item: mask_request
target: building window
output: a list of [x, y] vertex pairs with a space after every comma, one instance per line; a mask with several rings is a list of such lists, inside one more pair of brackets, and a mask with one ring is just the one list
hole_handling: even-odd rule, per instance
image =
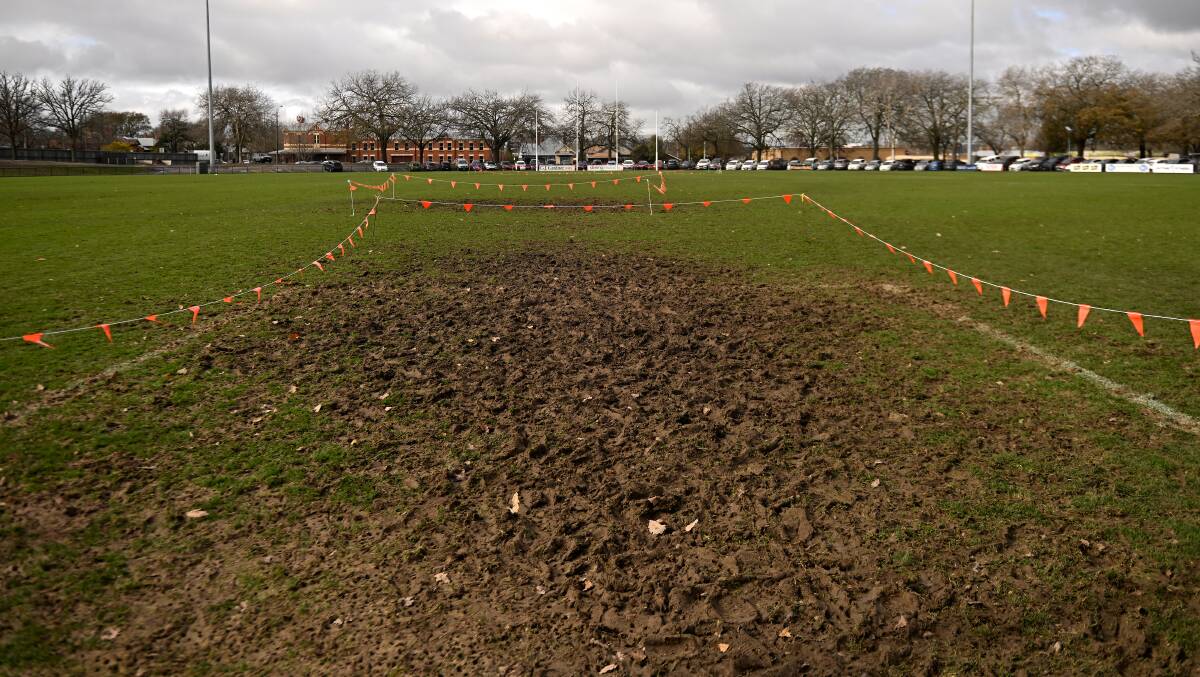
[[[352, 143], [351, 146], [351, 150], [354, 151], [358, 150], [357, 147], [357, 143]], [[357, 156], [355, 156], [355, 160], [357, 161]]]
[[439, 151], [443, 151], [444, 149], [444, 143], [439, 143], [438, 145], [438, 149]]
[[409, 142], [406, 141], [404, 144], [404, 150], [409, 150]]
[[470, 150], [474, 150], [475, 145], [473, 141], [471, 142], [469, 142], [469, 148]]
[[460, 141], [459, 143], [458, 141], [458, 150], [461, 151], [464, 149], [464, 143]]

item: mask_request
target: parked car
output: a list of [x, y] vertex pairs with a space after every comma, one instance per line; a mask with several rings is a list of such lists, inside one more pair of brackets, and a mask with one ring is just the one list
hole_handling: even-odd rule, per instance
[[484, 171], [493, 171], [499, 169], [496, 163], [488, 161], [484, 163]]
[[861, 158], [856, 159], [852, 160], [848, 163], [847, 170], [850, 171], [862, 171], [866, 164], [866, 160]]
[[384, 161], [380, 160], [375, 160], [372, 164], [373, 171], [378, 172], [385, 172], [389, 171], [389, 167]]
[[514, 169], [514, 162], [508, 160], [504, 160], [500, 162], [499, 168], [504, 171], [509, 171]]
[[326, 160], [321, 163], [323, 171], [328, 172], [343, 172], [343, 166], [341, 162], [332, 160]]
[[707, 170], [712, 161], [708, 158], [703, 158], [697, 162], [695, 168], [698, 170]]
[[727, 171], [737, 171], [740, 166], [740, 161], [736, 160], [731, 160], [726, 164], [725, 169]]
[[849, 160], [844, 158], [837, 158], [833, 160], [832, 169], [838, 171], [844, 171], [848, 170]]
[[624, 169], [629, 170], [635, 168], [635, 162], [631, 159], [625, 159], [621, 164]]
[[877, 171], [880, 169], [882, 162], [881, 160], [870, 160], [865, 163], [863, 167], [863, 171]]
[[787, 162], [787, 170], [791, 171], [794, 170], [800, 170], [805, 169], [802, 162], [798, 159], [794, 158]]
[[1038, 162], [1035, 158], [1019, 158], [1009, 164], [1008, 171], [1015, 172], [1025, 171]]
[[681, 166], [678, 160], [672, 159], [668, 159], [665, 164], [665, 169], [670, 170], [679, 170]]
[[720, 171], [723, 167], [722, 158], [711, 158], [708, 168], [711, 171]]
[[786, 170], [788, 166], [787, 162], [781, 158], [776, 158], [769, 161], [767, 169], [772, 170]]
[[455, 163], [454, 167], [456, 171], [469, 171], [470, 167], [469, 163], [464, 158], [459, 158]]
[[1058, 171], [1070, 171], [1070, 167], [1075, 164], [1079, 164], [1087, 161], [1081, 157], [1070, 157], [1056, 165], [1055, 169]]
[[742, 171], [755, 171], [757, 167], [757, 163], [751, 159], [747, 159], [741, 163], [739, 169]]
[[822, 160], [815, 163], [814, 169], [818, 171], [831, 171], [833, 168], [833, 160]]
[[765, 160], [762, 160], [756, 163], [755, 168], [758, 171], [765, 171], [769, 169], [769, 161]]
[[910, 159], [898, 159], [893, 164], [891, 171], [912, 171], [915, 166], [915, 162]]
[[913, 171], [926, 171], [928, 167], [930, 160], [919, 160], [914, 163]]

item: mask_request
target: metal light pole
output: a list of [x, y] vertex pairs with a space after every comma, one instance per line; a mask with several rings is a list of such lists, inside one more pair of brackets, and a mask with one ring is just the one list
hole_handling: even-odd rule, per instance
[[655, 169], [656, 171], [660, 169], [659, 164], [659, 136], [658, 113], [656, 109], [655, 114]]
[[615, 150], [616, 164], [620, 167], [619, 140], [619, 84], [614, 83], [614, 130]]
[[973, 108], [975, 45], [975, 0], [971, 0], [970, 17], [970, 60], [969, 83], [968, 116], [967, 144], [968, 156], [967, 160], [968, 164], [974, 164], [973, 149]]
[[1067, 135], [1066, 152], [1068, 156], [1073, 156], [1071, 145], [1072, 147], [1072, 136], [1074, 129], [1069, 126], [1065, 126], [1065, 128]]
[[277, 106], [276, 115], [277, 149], [275, 160], [276, 165], [280, 164], [282, 160], [282, 140], [279, 113], [282, 107], [283, 106]]
[[211, 34], [209, 4], [209, 0], [205, 0], [206, 22], [206, 37], [208, 72], [208, 97], [207, 101], [208, 115], [208, 140], [210, 159], [210, 172], [215, 174], [215, 169], [218, 162], [214, 141], [213, 118], [213, 98], [212, 75], [211, 42]]

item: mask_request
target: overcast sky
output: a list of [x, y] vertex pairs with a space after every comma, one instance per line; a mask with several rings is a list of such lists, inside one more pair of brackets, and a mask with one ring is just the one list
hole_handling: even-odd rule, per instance
[[[676, 116], [725, 99], [747, 80], [789, 84], [834, 77], [859, 65], [967, 72], [969, 0], [543, 0], [412, 0], [358, 3], [328, 0], [213, 0], [213, 82], [257, 84], [284, 106], [284, 120], [310, 113], [333, 77], [358, 69], [398, 70], [427, 93], [444, 97], [471, 87], [535, 91], [554, 104], [576, 83], [611, 97], [615, 84], [638, 116], [650, 121], [654, 111]], [[205, 81], [204, 0], [10, 0], [0, 14], [0, 69], [56, 78], [67, 73], [107, 81], [115, 97], [112, 108], [141, 110], [156, 120], [162, 107], [194, 108], [195, 94]], [[1011, 64], [1041, 64], [1084, 54], [1114, 54], [1136, 68], [1174, 73], [1190, 64], [1190, 50], [1200, 51], [1200, 0], [977, 0], [977, 73], [985, 77]]]

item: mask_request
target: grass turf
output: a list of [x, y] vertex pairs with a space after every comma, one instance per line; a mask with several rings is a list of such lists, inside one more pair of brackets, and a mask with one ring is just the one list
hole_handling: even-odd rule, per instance
[[[1199, 416], [1194, 375], [1200, 364], [1185, 327], [1147, 320], [1148, 339], [1138, 339], [1125, 317], [1094, 315], [1082, 332], [1074, 328], [1074, 312], [1054, 305], [1046, 322], [1027, 299], [1005, 310], [995, 292], [981, 301], [964, 279], [957, 289], [942, 275], [933, 278], [796, 200], [681, 208], [669, 214], [588, 214], [560, 211], [460, 211], [387, 203], [362, 247], [324, 274], [306, 272], [302, 285], [336, 285], [361, 274], [354, 258], [367, 258], [374, 275], [466, 248], [481, 251], [511, 249], [532, 241], [586, 241], [604, 249], [636, 249], [745, 266], [771, 282], [803, 281], [848, 290], [887, 283], [917, 290], [932, 310], [901, 304], [879, 309], [900, 324], [875, 335], [880, 370], [920, 364], [916, 391], [934, 387], [938, 409], [954, 417], [956, 405], [991, 381], [1019, 383], [1030, 410], [1049, 410], [1063, 435], [1077, 434], [1102, 455], [1071, 458], [1054, 449], [1030, 449], [980, 462], [970, 471], [990, 489], [974, 499], [945, 504], [945, 513], [980, 533], [1017, 518], [1053, 522], [1061, 512], [1115, 520], [1103, 537], [1129, 542], [1166, 568], [1186, 568], [1200, 556], [1200, 458], [1194, 438], [1177, 433], [1147, 449], [1138, 439], [1087, 433], [1090, 415], [1139, 417], [1135, 409], [1073, 379], [1042, 379], [1044, 369], [1027, 363], [996, 365], [997, 346], [951, 322], [960, 313], [981, 320]], [[114, 320], [206, 301], [268, 281], [322, 254], [353, 227], [343, 177], [324, 175], [23, 179], [0, 182], [0, 232], [15, 245], [1, 276], [5, 293], [0, 325], [2, 335]], [[1193, 177], [775, 173], [668, 174], [672, 202], [804, 192], [885, 239], [959, 271], [1058, 298], [1184, 317], [1200, 316], [1194, 289], [1194, 218], [1200, 199]], [[218, 306], [193, 331], [179, 315], [170, 326], [115, 330], [112, 345], [97, 331], [54, 338], [55, 352], [18, 344], [0, 345], [0, 396], [11, 413], [76, 379], [139, 357], [176, 339], [185, 345], [129, 371], [132, 380], [162, 385], [171, 405], [202, 407], [209, 419], [164, 420], [131, 393], [96, 395], [108, 411], [129, 411], [119, 430], [85, 420], [88, 401], [69, 402], [69, 416], [32, 416], [21, 429], [0, 428], [4, 479], [36, 492], [102, 468], [78, 462], [117, 449], [131, 457], [150, 457], [188, 441], [190, 430], [237, 406], [249, 379], [225, 377], [211, 383], [168, 383], [187, 352], [222, 329], [211, 322]], [[238, 515], [237, 497], [258, 487], [286, 487], [299, 497], [315, 478], [338, 472], [357, 452], [331, 441], [337, 436], [296, 406], [276, 441], [191, 457], [159, 478], [165, 493], [201, 486], [211, 494], [202, 507]], [[62, 574], [48, 568], [31, 587], [7, 589], [0, 608], [21, 617], [44, 583], [105, 604], [130, 582], [122, 553], [74, 569], [67, 563], [126, 522], [119, 510], [109, 510], [63, 543], [27, 543], [10, 521], [0, 524], [24, 561], [62, 562]], [[627, 181], [619, 187], [492, 192], [425, 184], [420, 178], [397, 186], [397, 196], [480, 201], [645, 201], [646, 186]], [[45, 646], [48, 629], [28, 625], [2, 642], [13, 666], [53, 661]], [[1171, 641], [1200, 649], [1200, 630], [1184, 608], [1165, 603], [1147, 605]], [[320, 449], [299, 468], [275, 458], [297, 440]], [[348, 486], [333, 499], [369, 507], [375, 489]], [[264, 312], [283, 312], [267, 296]], [[517, 185], [532, 175], [507, 175]]]

